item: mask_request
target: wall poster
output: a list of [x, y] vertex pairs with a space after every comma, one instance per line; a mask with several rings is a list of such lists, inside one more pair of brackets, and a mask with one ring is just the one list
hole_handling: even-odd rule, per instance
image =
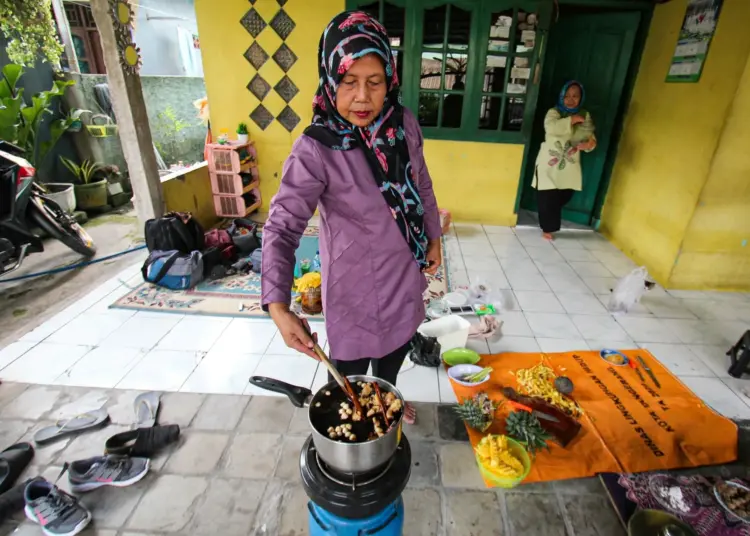
[[669, 71], [666, 80], [668, 82], [698, 82], [707, 56], [709, 46], [715, 32], [722, 6], [723, 0], [688, 0], [687, 9]]

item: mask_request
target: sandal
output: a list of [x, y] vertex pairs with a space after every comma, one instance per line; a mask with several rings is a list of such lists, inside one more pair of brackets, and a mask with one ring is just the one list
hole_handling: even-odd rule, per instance
[[135, 428], [141, 428], [152, 427], [156, 425], [160, 404], [161, 393], [155, 392], [147, 392], [137, 396], [134, 402], [134, 408], [136, 419], [136, 423]]
[[109, 420], [109, 416], [107, 410], [103, 408], [96, 410], [84, 413], [67, 420], [62, 419], [57, 421], [55, 425], [46, 427], [39, 430], [34, 434], [34, 442], [39, 445], [43, 445], [60, 439], [69, 435], [93, 429], [106, 424]]
[[174, 424], [170, 425], [140, 428], [116, 434], [109, 438], [105, 444], [105, 455], [127, 455], [133, 457], [150, 457], [156, 454], [160, 450], [169, 445], [176, 442], [179, 438], [180, 433], [180, 429], [179, 425]]
[[18, 478], [23, 472], [29, 464], [34, 455], [34, 449], [32, 445], [28, 443], [17, 443], [0, 452], [0, 494], [4, 493], [12, 488]]

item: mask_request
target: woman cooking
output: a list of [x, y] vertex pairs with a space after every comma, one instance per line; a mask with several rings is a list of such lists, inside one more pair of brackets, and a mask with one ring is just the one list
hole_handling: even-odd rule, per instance
[[544, 126], [546, 136], [538, 154], [532, 186], [538, 190], [538, 210], [540, 226], [545, 239], [553, 240], [553, 233], [560, 230], [563, 208], [573, 197], [574, 192], [582, 190], [582, 175], [580, 159], [580, 151], [589, 152], [595, 149], [596, 145], [593, 122], [589, 113], [581, 109], [585, 96], [583, 85], [576, 81], [569, 81], [562, 87], [557, 106], [549, 110], [545, 117]]
[[[321, 216], [320, 239], [325, 322], [332, 361], [343, 375], [366, 374], [371, 363], [374, 375], [395, 385], [411, 339], [426, 316], [422, 296], [426, 286], [425, 273], [434, 274], [441, 263], [439, 214], [422, 148], [422, 136], [416, 118], [402, 106], [395, 62], [384, 27], [377, 21], [363, 12], [345, 12], [335, 17], [322, 34], [319, 46], [319, 86], [313, 101], [314, 120], [295, 143], [284, 167], [279, 191], [273, 199], [263, 234], [262, 271], [262, 300], [288, 346], [315, 358], [308, 323], [289, 310], [295, 262], [295, 249], [317, 206]], [[408, 405], [404, 420], [413, 421], [416, 415]]]

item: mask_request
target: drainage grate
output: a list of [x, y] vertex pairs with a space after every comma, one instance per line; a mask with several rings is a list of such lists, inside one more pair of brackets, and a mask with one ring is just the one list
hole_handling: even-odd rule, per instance
[[256, 38], [263, 30], [267, 25], [255, 8], [251, 8], [242, 18], [240, 22], [244, 28], [248, 31], [253, 38]]
[[268, 54], [257, 42], [253, 42], [251, 46], [247, 50], [244, 55], [250, 64], [258, 71], [268, 60], [270, 56]]
[[247, 86], [247, 89], [257, 98], [262, 101], [269, 92], [271, 88], [270, 84], [262, 77], [256, 73], [252, 80], [251, 80]]
[[273, 55], [274, 60], [284, 72], [288, 72], [291, 68], [296, 62], [298, 58], [288, 46], [284, 42]]
[[296, 25], [295, 23], [283, 9], [280, 9], [273, 17], [269, 24], [274, 31], [284, 40], [288, 37]]
[[288, 103], [299, 93], [299, 90], [289, 77], [285, 75], [274, 87], [275, 91]]
[[291, 133], [297, 125], [298, 125], [300, 121], [300, 117], [293, 111], [291, 107], [287, 105], [282, 111], [276, 119]]
[[273, 116], [263, 104], [259, 104], [253, 111], [250, 115], [250, 118], [262, 129], [260, 130], [265, 130], [273, 121]]

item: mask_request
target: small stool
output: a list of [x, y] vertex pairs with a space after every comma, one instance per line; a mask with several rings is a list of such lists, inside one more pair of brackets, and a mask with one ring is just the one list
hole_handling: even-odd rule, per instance
[[728, 373], [735, 378], [741, 378], [745, 372], [750, 372], [748, 368], [750, 364], [750, 330], [745, 332], [738, 342], [727, 352], [731, 359], [731, 364], [728, 370]]

